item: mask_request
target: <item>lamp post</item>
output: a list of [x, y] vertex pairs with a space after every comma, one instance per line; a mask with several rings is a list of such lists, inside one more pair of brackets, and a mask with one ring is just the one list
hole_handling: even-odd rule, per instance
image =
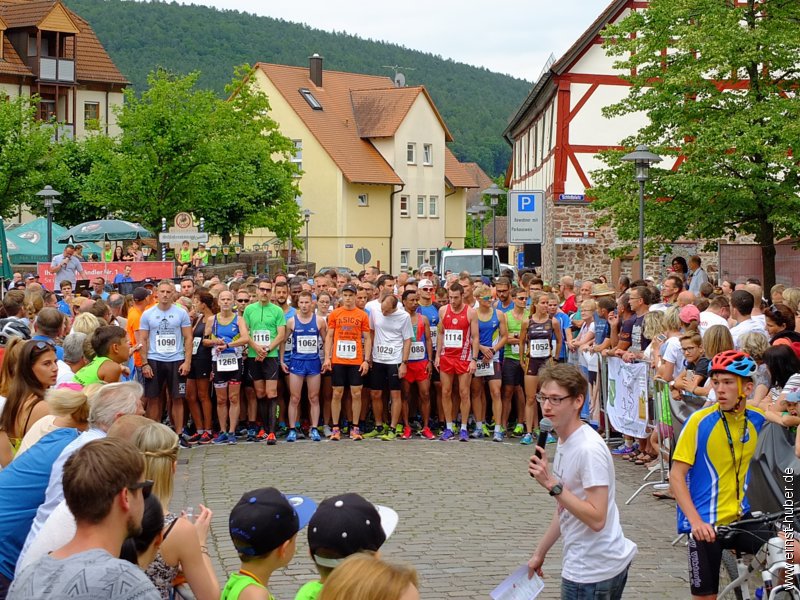
[[644, 201], [645, 182], [649, 179], [649, 171], [651, 165], [662, 161], [661, 157], [652, 153], [647, 145], [639, 145], [634, 152], [629, 153], [621, 158], [622, 161], [634, 163], [635, 169], [635, 173], [634, 180], [639, 182], [639, 240], [638, 238], [639, 251], [640, 279], [644, 279], [645, 275], [644, 232], [644, 212], [645, 208]]
[[483, 276], [485, 271], [484, 250], [484, 240], [483, 229], [485, 214], [491, 210], [491, 209], [483, 204], [474, 206], [475, 213], [480, 219], [480, 246], [481, 250], [480, 267], [480, 275]]
[[495, 273], [495, 268], [494, 257], [496, 253], [496, 207], [497, 207], [500, 195], [505, 195], [506, 192], [499, 187], [495, 182], [490, 187], [482, 191], [482, 194], [490, 196], [490, 201], [492, 212], [493, 229], [492, 248], [492, 277], [499, 275], [499, 273]]
[[224, 264], [228, 264], [228, 259], [230, 251], [230, 246], [227, 244], [223, 244], [222, 248], [222, 252], [224, 259]]
[[41, 196], [47, 212], [47, 242], [48, 260], [51, 260], [53, 256], [52, 247], [52, 235], [53, 213], [53, 207], [61, 203], [55, 198], [61, 195], [59, 191], [54, 190], [50, 185], [46, 185], [43, 189], [36, 193], [37, 196]]
[[315, 213], [307, 208], [303, 211], [303, 215], [305, 223], [305, 261], [307, 265], [309, 262], [309, 224], [311, 216]]
[[209, 250], [210, 250], [210, 254], [212, 265], [213, 266], [215, 266], [217, 261], [217, 257], [219, 250], [218, 246], [216, 245], [212, 245]]
[[142, 249], [141, 249], [144, 260], [145, 261], [149, 260], [149, 257], [151, 253], [152, 249], [146, 244], [142, 244]]
[[241, 245], [237, 243], [234, 247], [234, 250], [236, 257], [238, 263], [242, 250], [242, 249]]

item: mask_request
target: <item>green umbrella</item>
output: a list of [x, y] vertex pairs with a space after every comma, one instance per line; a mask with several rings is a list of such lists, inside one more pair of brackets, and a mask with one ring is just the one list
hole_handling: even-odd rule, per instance
[[[14, 244], [14, 248], [9, 247], [9, 254], [12, 264], [22, 264], [44, 262], [49, 262], [53, 258], [47, 255], [47, 218], [41, 217], [27, 223], [10, 225], [6, 231], [6, 235], [9, 242]], [[94, 254], [101, 256], [101, 247], [92, 243], [83, 243], [85, 257]], [[67, 229], [53, 222], [52, 229], [53, 238], [57, 239], [66, 233]], [[53, 243], [53, 254], [60, 254], [66, 245], [61, 243]]]
[[2, 253], [2, 264], [0, 268], [0, 276], [4, 279], [12, 279], [12, 273], [9, 254], [8, 253], [8, 249], [5, 229], [2, 217], [0, 217], [0, 253]]
[[154, 238], [154, 234], [138, 224], [122, 220], [107, 219], [87, 222], [78, 225], [70, 229], [58, 238], [59, 242], [117, 241], [122, 240], [133, 240], [143, 238]]

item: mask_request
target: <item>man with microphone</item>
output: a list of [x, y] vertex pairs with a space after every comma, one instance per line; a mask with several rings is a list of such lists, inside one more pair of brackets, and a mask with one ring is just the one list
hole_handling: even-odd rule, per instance
[[547, 553], [559, 537], [563, 537], [561, 598], [579, 598], [600, 597], [617, 600], [622, 596], [627, 580], [628, 570], [637, 550], [636, 544], [624, 537], [615, 500], [615, 472], [611, 455], [601, 436], [579, 418], [589, 384], [577, 367], [565, 364], [558, 364], [541, 369], [539, 373], [540, 388], [537, 396], [544, 418], [539, 426], [545, 430], [549, 420], [559, 440], [551, 468], [540, 437], [535, 455], [529, 460], [529, 473], [555, 499], [556, 507], [551, 521], [528, 563], [529, 575], [542, 574], [542, 567]]
[[76, 274], [80, 274], [82, 280], [86, 278], [80, 261], [75, 255], [75, 249], [72, 244], [68, 244], [62, 253], [53, 257], [50, 269], [55, 275], [54, 289], [58, 289], [62, 281], [69, 281], [72, 285], [73, 289], [75, 289], [77, 279]]

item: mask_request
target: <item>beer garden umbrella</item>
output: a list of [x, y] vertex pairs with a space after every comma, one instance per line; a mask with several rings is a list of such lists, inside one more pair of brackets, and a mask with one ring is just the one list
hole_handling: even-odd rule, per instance
[[109, 219], [86, 222], [75, 226], [68, 230], [58, 238], [58, 242], [82, 242], [134, 240], [144, 238], [154, 238], [154, 234], [137, 223], [133, 223], [123, 220]]

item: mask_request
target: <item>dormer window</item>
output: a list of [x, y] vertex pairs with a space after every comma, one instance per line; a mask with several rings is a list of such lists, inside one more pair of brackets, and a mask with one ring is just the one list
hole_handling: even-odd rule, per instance
[[305, 88], [300, 88], [299, 91], [305, 100], [311, 107], [314, 110], [323, 110], [322, 106], [309, 89]]

